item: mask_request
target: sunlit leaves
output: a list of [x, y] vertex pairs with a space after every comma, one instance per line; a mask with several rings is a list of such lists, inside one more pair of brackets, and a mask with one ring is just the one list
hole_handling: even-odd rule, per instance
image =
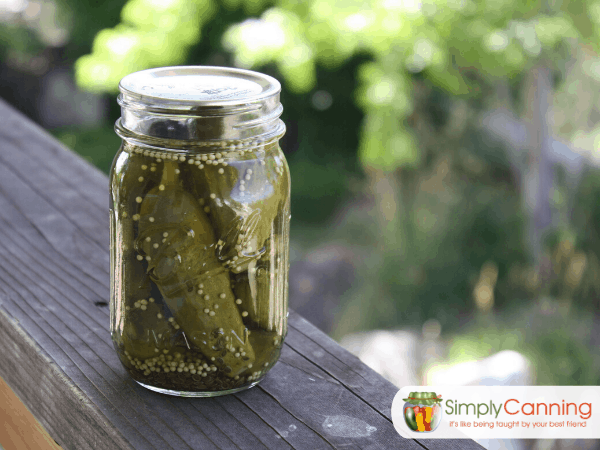
[[315, 85], [316, 81], [316, 71], [312, 49], [306, 44], [300, 42], [289, 49], [289, 51], [282, 54], [278, 61], [278, 67], [288, 83], [288, 88], [293, 92], [301, 93], [310, 91]]
[[120, 25], [114, 29], [104, 29], [95, 38], [91, 54], [83, 56], [76, 61], [75, 68], [77, 83], [90, 90], [115, 92], [121, 78], [132, 72], [145, 69], [153, 66], [184, 63], [185, 57], [184, 47], [175, 45], [180, 41], [176, 37], [154, 31], [144, 31]]
[[600, 1], [595, 1], [597, 2], [591, 2], [588, 6], [588, 16], [592, 22], [596, 24], [596, 25], [600, 25]]
[[[544, 47], [551, 48], [563, 39], [577, 37], [577, 33], [569, 20], [558, 10], [556, 16], [541, 16], [539, 0], [466, 1], [468, 0], [422, 2], [418, 0], [378, 0], [345, 2], [341, 5], [327, 0], [314, 0], [297, 16], [304, 25], [304, 34], [313, 47], [315, 60], [332, 68], [357, 52], [368, 51], [373, 55], [375, 63], [361, 70], [359, 87], [355, 98], [367, 115], [359, 155], [363, 163], [393, 169], [416, 161], [416, 146], [403, 124], [405, 119], [412, 111], [410, 74], [423, 73], [431, 83], [453, 95], [477, 95], [469, 87], [457, 69], [451, 65], [450, 55], [459, 56], [454, 60], [470, 68], [475, 68], [485, 77], [495, 78], [510, 77], [522, 71], [529, 60], [540, 56]], [[384, 113], [390, 116], [384, 131], [377, 123]], [[286, 4], [290, 12], [296, 12], [294, 5]], [[284, 76], [288, 82], [294, 72], [288, 72]], [[395, 55], [396, 61], [390, 65], [390, 54]], [[388, 137], [370, 134], [384, 132]]]
[[[513, 76], [521, 72], [530, 61], [540, 57], [546, 48], [549, 52], [562, 40], [582, 38], [571, 18], [560, 6], [542, 9], [542, 0], [352, 0], [341, 2], [326, 0], [218, 0], [227, 10], [242, 9], [254, 16], [230, 27], [222, 36], [222, 43], [233, 55], [236, 66], [259, 69], [273, 62], [280, 71], [285, 88], [295, 93], [307, 93], [316, 88], [316, 65], [336, 68], [359, 51], [373, 56], [373, 64], [361, 68], [359, 88], [355, 94], [356, 101], [367, 115], [361, 137], [359, 156], [364, 164], [393, 169], [419, 161], [417, 145], [403, 123], [412, 112], [412, 77], [418, 74], [451, 95], [478, 95], [477, 90], [470, 89], [461, 74], [461, 68], [475, 69], [482, 78], [499, 79]], [[129, 0], [122, 12], [123, 25], [111, 30], [105, 30], [97, 36], [93, 52], [77, 62], [77, 78], [85, 87], [114, 91], [120, 78], [128, 72], [153, 66], [175, 64], [185, 60], [187, 49], [198, 41], [202, 25], [207, 23], [216, 8], [212, 0]], [[600, 1], [586, 3], [591, 22], [600, 25]]]
[[168, 0], [164, 1], [150, 0], [130, 0], [123, 9], [121, 14], [123, 22], [134, 27], [139, 30], [150, 31], [160, 31], [161, 34], [176, 37], [181, 44], [190, 45], [196, 43], [200, 37], [200, 25], [214, 13], [215, 4], [209, 0], [191, 2], [183, 0]]
[[106, 29], [101, 31], [95, 38], [92, 50], [96, 55], [105, 57], [106, 59], [118, 62], [122, 62], [126, 60], [141, 51], [144, 47], [143, 34], [136, 30], [120, 26], [115, 29]]
[[409, 131], [397, 119], [388, 106], [366, 115], [361, 141], [359, 145], [359, 157], [364, 164], [386, 171], [392, 171], [403, 166], [413, 166], [418, 164], [421, 156], [417, 144]]
[[263, 65], [270, 62], [274, 59], [279, 56], [286, 45], [287, 36], [282, 24], [277, 21], [272, 21], [253, 19], [248, 19], [242, 23], [229, 28], [223, 37], [223, 43], [226, 49], [235, 53], [236, 61], [236, 65], [243, 67], [251, 67], [255, 65]]
[[360, 86], [356, 94], [357, 103], [366, 111], [376, 111], [385, 107], [387, 113], [391, 114], [395, 117], [404, 117], [410, 114], [413, 110], [411, 91], [412, 85], [409, 77], [405, 74], [401, 72], [387, 72], [382, 65], [375, 63], [364, 63], [359, 70], [359, 74]]
[[264, 13], [260, 19], [248, 19], [241, 23], [229, 28], [223, 36], [223, 45], [234, 54], [236, 65], [241, 67], [252, 68], [272, 62], [276, 63], [291, 91], [300, 93], [308, 91], [314, 87], [316, 78], [314, 50], [304, 34], [304, 28], [298, 16], [291, 12], [276, 8], [271, 8]]
[[123, 22], [112, 29], [107, 29], [100, 31], [94, 40], [91, 54], [79, 58], [75, 65], [77, 83], [88, 90], [115, 92], [121, 78], [132, 72], [145, 69], [150, 67], [183, 64], [189, 48], [199, 41], [202, 24], [210, 20], [217, 7], [212, 0], [129, 0], [124, 7], [121, 14]]
[[552, 47], [561, 40], [567, 38], [577, 39], [578, 33], [574, 26], [568, 18], [561, 16], [547, 17], [549, 16], [539, 16], [534, 25], [535, 29], [535, 33], [540, 42], [545, 46]]

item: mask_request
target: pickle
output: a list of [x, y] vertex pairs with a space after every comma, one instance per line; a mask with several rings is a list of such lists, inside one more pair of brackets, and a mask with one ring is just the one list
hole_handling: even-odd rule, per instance
[[141, 361], [154, 357], [164, 350], [170, 350], [173, 344], [172, 341], [175, 330], [165, 317], [163, 308], [152, 298], [152, 302], [145, 299], [136, 301], [134, 308], [129, 313], [129, 319], [126, 323], [123, 331], [124, 349], [127, 355], [133, 359], [137, 358]]
[[[128, 170], [124, 171], [121, 180], [117, 182], [124, 187], [120, 192], [120, 196], [116, 198], [115, 210], [119, 217], [116, 223], [115, 232], [120, 236], [119, 241], [123, 242], [121, 258], [116, 259], [115, 264], [123, 266], [124, 274], [123, 280], [128, 280], [117, 290], [122, 296], [119, 327], [122, 331], [117, 334], [117, 341], [129, 355], [139, 358], [145, 357], [147, 351], [137, 352], [135, 349], [144, 347], [144, 327], [140, 326], [141, 322], [133, 319], [129, 311], [133, 311], [140, 306], [139, 301], [147, 301], [151, 296], [152, 288], [149, 276], [147, 275], [142, 262], [137, 260], [137, 254], [133, 244], [137, 217], [129, 212], [135, 210], [135, 198], [144, 195], [148, 191], [152, 173], [142, 156], [126, 158]], [[131, 147], [126, 144], [125, 150], [130, 151]]]
[[278, 300], [286, 295], [284, 284], [285, 280], [277, 276], [278, 272], [287, 269], [281, 265], [281, 257], [272, 252], [272, 248], [279, 248], [282, 244], [282, 236], [274, 233], [266, 242], [264, 255], [257, 261], [250, 263], [247, 271], [235, 275], [234, 291], [236, 296], [236, 302], [243, 316], [261, 329], [269, 331], [275, 331], [280, 335], [285, 335], [284, 325], [287, 312], [286, 303]]
[[283, 301], [285, 273], [279, 275], [281, 257], [285, 258], [284, 237], [281, 229], [282, 219], [289, 216], [289, 182], [276, 153], [261, 161], [266, 152], [257, 148], [247, 149], [241, 158], [238, 150], [214, 154], [214, 163], [208, 164], [210, 153], [183, 156], [126, 144], [115, 165], [115, 177], [111, 180], [116, 244], [112, 253], [121, 276], [115, 277], [116, 308], [113, 337], [120, 359], [134, 379], [148, 386], [180, 391], [223, 391], [240, 388], [261, 379], [279, 357], [285, 332], [286, 309]]
[[138, 239], [135, 247], [148, 263], [147, 270], [153, 282], [159, 289], [165, 304], [184, 333], [188, 343], [217, 365], [230, 377], [235, 377], [245, 371], [255, 358], [253, 349], [248, 338], [248, 332], [235, 305], [229, 273], [220, 263], [215, 254], [217, 245], [211, 223], [194, 198], [179, 185], [177, 163], [165, 160], [160, 184], [148, 192], [141, 202]]
[[276, 329], [277, 311], [271, 304], [271, 299], [275, 299], [271, 290], [275, 289], [271, 284], [268, 270], [264, 268], [261, 260], [261, 264], [257, 269], [253, 263], [247, 272], [236, 275], [235, 279], [234, 290], [238, 307], [243, 317], [245, 317], [257, 327], [265, 330], [272, 331]]
[[267, 372], [278, 359], [281, 351], [282, 343], [282, 338], [278, 333], [259, 330], [254, 330], [250, 335], [250, 341], [256, 350], [256, 358], [252, 368], [250, 369], [251, 373], [249, 377], [251, 381], [259, 378]]
[[142, 298], [149, 298], [151, 289], [150, 281], [141, 262], [137, 260], [137, 253], [133, 245], [137, 224], [137, 216], [129, 211], [135, 211], [137, 205], [135, 199], [146, 194], [150, 188], [151, 178], [152, 173], [148, 169], [145, 158], [135, 156], [127, 159], [127, 170], [123, 172], [122, 179], [119, 184], [123, 187], [117, 200], [120, 207], [116, 209], [120, 215], [117, 225], [118, 231], [122, 236], [123, 246], [122, 250], [123, 260], [118, 262], [124, 265], [126, 272], [124, 277], [128, 282], [124, 284], [122, 293], [125, 298], [124, 307], [133, 308], [134, 302]]
[[[234, 273], [239, 273], [248, 269], [248, 265], [265, 253], [265, 243], [273, 231], [273, 223], [280, 209], [281, 199], [286, 197], [285, 192], [286, 180], [280, 175], [278, 170], [260, 159], [236, 159], [242, 151], [231, 151], [221, 153], [217, 152], [201, 156], [200, 163], [191, 169], [203, 171], [201, 175], [190, 174], [195, 183], [194, 190], [202, 205], [208, 206], [209, 216], [218, 237], [217, 258]], [[265, 149], [258, 152], [272, 151], [277, 148], [277, 144], [273, 143]]]

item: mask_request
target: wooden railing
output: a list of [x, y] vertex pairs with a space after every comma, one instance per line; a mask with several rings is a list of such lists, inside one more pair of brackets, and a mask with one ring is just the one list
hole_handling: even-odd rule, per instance
[[[479, 445], [469, 440], [405, 440], [396, 433], [390, 418], [391, 404], [397, 389], [293, 311], [289, 315], [289, 330], [280, 360], [258, 386], [238, 394], [210, 399], [177, 398], [153, 393], [137, 385], [125, 371], [115, 354], [109, 332], [109, 259], [108, 178], [5, 103], [0, 101], [0, 373], [0, 399], [9, 398], [0, 408], [0, 418], [5, 417], [4, 429], [0, 425], [0, 445], [6, 450], [32, 448], [99, 449], [342, 449], [480, 449]], [[31, 420], [22, 420], [27, 409], [32, 413]]]

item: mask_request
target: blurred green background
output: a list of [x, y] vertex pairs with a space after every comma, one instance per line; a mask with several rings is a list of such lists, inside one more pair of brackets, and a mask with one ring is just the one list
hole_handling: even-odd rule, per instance
[[[600, 153], [600, 2], [584, 0], [454, 0], [450, 1], [380, 0], [334, 2], [330, 0], [0, 0], [0, 95], [107, 174], [120, 142], [112, 128], [120, 113], [116, 100], [118, 81], [126, 74], [146, 68], [173, 65], [209, 65], [245, 67], [270, 74], [282, 82], [283, 119], [289, 129], [282, 143], [292, 174], [292, 263], [291, 305], [337, 339], [360, 330], [434, 328], [448, 350], [437, 356], [441, 362], [484, 357], [508, 348], [524, 354], [534, 363], [536, 384], [600, 384], [600, 202]], [[338, 267], [330, 279], [315, 278], [314, 269], [325, 260]]]

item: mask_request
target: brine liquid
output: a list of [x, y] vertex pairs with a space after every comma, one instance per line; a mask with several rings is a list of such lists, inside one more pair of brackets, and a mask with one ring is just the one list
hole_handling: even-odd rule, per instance
[[195, 152], [160, 151], [125, 143], [116, 157], [111, 175], [111, 331], [114, 344], [122, 362], [134, 379], [147, 387], [183, 395], [200, 395], [240, 389], [255, 384], [277, 361], [287, 329], [287, 294], [289, 219], [289, 174], [284, 157], [276, 142], [265, 145], [251, 142], [220, 148], [208, 148]]

